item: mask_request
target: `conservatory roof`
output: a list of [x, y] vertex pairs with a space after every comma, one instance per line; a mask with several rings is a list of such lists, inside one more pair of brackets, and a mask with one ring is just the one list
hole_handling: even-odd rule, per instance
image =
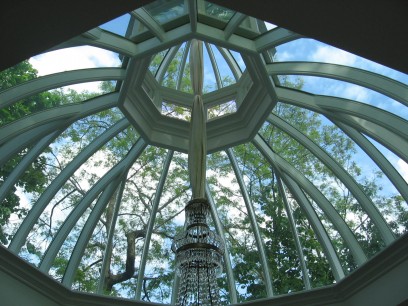
[[[174, 255], [170, 250], [172, 239], [184, 224], [183, 208], [192, 195], [186, 167], [192, 97], [188, 56], [192, 38], [204, 41], [204, 105], [207, 116], [208, 150], [206, 195], [213, 209], [212, 226], [225, 240], [224, 272], [220, 279], [223, 303], [231, 304], [320, 287], [338, 282], [405, 233], [407, 228], [408, 172], [408, 75], [267, 22], [206, 1], [157, 0], [70, 39], [29, 60], [37, 72], [21, 81], [6, 86], [6, 76], [13, 78], [13, 67], [2, 73], [0, 103], [2, 115], [0, 130], [1, 173], [0, 200], [8, 212], [2, 212], [1, 242], [13, 252], [72, 289], [162, 303], [174, 302], [174, 292], [178, 282], [174, 272]], [[33, 171], [40, 176], [26, 179]]]

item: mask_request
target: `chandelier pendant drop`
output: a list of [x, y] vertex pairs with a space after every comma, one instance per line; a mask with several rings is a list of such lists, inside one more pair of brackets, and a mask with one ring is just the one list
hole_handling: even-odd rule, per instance
[[219, 305], [219, 290], [216, 279], [222, 270], [223, 242], [215, 232], [210, 230], [206, 220], [210, 217], [210, 207], [206, 199], [193, 199], [187, 205], [185, 209], [186, 219], [186, 230], [180, 235], [176, 237], [172, 246], [172, 250], [176, 253], [176, 266], [177, 272], [180, 278], [180, 282], [177, 301], [176, 305]]
[[185, 210], [185, 229], [180, 235], [176, 236], [172, 245], [172, 250], [176, 255], [176, 270], [180, 278], [180, 283], [176, 305], [180, 306], [195, 305], [220, 305], [219, 290], [216, 277], [222, 272], [222, 258], [224, 250], [224, 244], [221, 238], [209, 228], [208, 221], [211, 216], [211, 208], [205, 197], [206, 147], [206, 120], [202, 98], [203, 76], [203, 49], [201, 41], [193, 40], [191, 44], [190, 55], [190, 67], [191, 81], [194, 93], [194, 100], [192, 109], [191, 130], [188, 162], [190, 178], [192, 189], [192, 200], [187, 203]]

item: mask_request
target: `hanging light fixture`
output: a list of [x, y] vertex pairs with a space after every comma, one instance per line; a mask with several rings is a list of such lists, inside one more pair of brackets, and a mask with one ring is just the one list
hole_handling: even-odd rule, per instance
[[180, 283], [176, 305], [180, 306], [193, 305], [220, 305], [219, 290], [216, 279], [222, 270], [222, 259], [224, 248], [224, 244], [221, 238], [209, 228], [208, 221], [211, 216], [211, 208], [205, 197], [206, 150], [206, 122], [202, 97], [203, 81], [203, 49], [201, 41], [193, 40], [191, 44], [190, 55], [190, 70], [192, 87], [194, 92], [194, 100], [192, 109], [191, 130], [188, 161], [190, 178], [192, 189], [192, 200], [185, 206], [185, 224], [184, 231], [173, 240], [172, 250], [176, 255], [176, 270], [180, 278]]

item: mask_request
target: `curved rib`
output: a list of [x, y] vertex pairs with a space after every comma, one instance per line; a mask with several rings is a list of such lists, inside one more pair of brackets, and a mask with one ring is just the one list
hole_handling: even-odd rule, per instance
[[[39, 267], [40, 270], [44, 272], [48, 272], [53, 263], [54, 260], [66, 238], [79, 219], [91, 204], [112, 181], [119, 177], [121, 178], [142, 152], [147, 144], [141, 137], [136, 143], [125, 158], [116, 165], [99, 180], [86, 194], [79, 203], [69, 215], [59, 229], [44, 255]], [[72, 265], [76, 264], [79, 259], [75, 256], [75, 260]], [[83, 248], [87, 247], [83, 244]], [[77, 248], [80, 248], [79, 244]]]
[[271, 150], [267, 143], [258, 135], [254, 138], [253, 142], [257, 148], [258, 148], [268, 161], [281, 171], [281, 178], [285, 175], [295, 181], [295, 184], [299, 186], [306, 191], [319, 206], [333, 225], [336, 230], [337, 230], [344, 240], [352, 253], [357, 263], [361, 265], [367, 259], [361, 247], [353, 233], [344, 220], [323, 194], [299, 171], [279, 155]]
[[0, 93], [0, 108], [6, 107], [20, 100], [35, 94], [48, 90], [68, 85], [86, 82], [110, 80], [124, 80], [126, 71], [125, 69], [119, 68], [91, 68], [89, 69], [82, 69], [78, 70], [61, 72], [37, 78], [12, 87]]
[[145, 269], [146, 264], [148, 256], [149, 246], [150, 248], [150, 242], [157, 213], [164, 186], [167, 176], [170, 165], [173, 155], [173, 151], [169, 150], [167, 154], [166, 159], [163, 166], [162, 171], [158, 185], [156, 190], [154, 199], [150, 213], [150, 215], [146, 231], [146, 235], [144, 239], [144, 242], [137, 279], [135, 299], [140, 300]]
[[261, 261], [262, 266], [265, 280], [265, 285], [268, 298], [269, 297], [273, 296], [272, 277], [268, 266], [268, 262], [264, 248], [263, 242], [256, 219], [255, 212], [248, 193], [234, 154], [231, 149], [227, 149], [226, 152], [228, 156], [236, 177], [247, 209], [250, 220], [251, 225], [255, 238], [257, 247]]
[[12, 252], [17, 253], [19, 252], [33, 226], [51, 200], [63, 185], [78, 168], [93, 154], [97, 151], [111, 139], [129, 125], [128, 119], [123, 119], [117, 123], [94, 140], [69, 163], [52, 182], [42, 194], [30, 211], [18, 229], [11, 242], [9, 248]]
[[398, 101], [407, 106], [408, 106], [408, 86], [385, 76], [361, 69], [336, 64], [309, 62], [278, 62], [266, 65], [268, 73], [274, 75], [302, 75], [315, 76], [334, 79], [344, 81], [362, 86], [378, 92]]

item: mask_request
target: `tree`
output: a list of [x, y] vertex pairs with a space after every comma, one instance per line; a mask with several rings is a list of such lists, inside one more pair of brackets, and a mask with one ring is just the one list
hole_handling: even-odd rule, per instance
[[[10, 237], [3, 231], [3, 226], [7, 224], [11, 215], [16, 214], [20, 219], [27, 213], [25, 208], [20, 206], [20, 200], [17, 194], [17, 187], [26, 192], [41, 192], [48, 180], [45, 174], [46, 160], [42, 155], [35, 160], [24, 173], [16, 185], [12, 188], [3, 201], [0, 206], [0, 239], [3, 244], [7, 244]], [[0, 109], [0, 127], [30, 114], [59, 104], [59, 95], [49, 92], [44, 92], [30, 96], [7, 107]], [[7, 89], [33, 79], [37, 77], [37, 72], [28, 61], [23, 61], [15, 66], [0, 72], [0, 92]], [[16, 155], [0, 168], [0, 183], [3, 183], [30, 148], [27, 148]]]
[[[282, 197], [286, 197], [296, 222], [296, 227], [303, 250], [312, 287], [318, 287], [334, 283], [334, 278], [325, 255], [305, 214], [288, 187], [284, 195], [278, 184], [279, 174], [262, 156], [252, 144], [239, 145], [233, 149], [238, 161], [249, 194], [257, 214], [257, 219], [263, 239], [270, 272], [273, 279], [273, 289], [275, 294], [282, 294], [303, 289], [302, 274], [293, 236], [287, 234], [292, 232], [289, 224], [288, 215]], [[265, 124], [258, 133], [271, 145], [272, 150], [281, 156], [313, 182], [328, 199], [345, 220], [369, 257], [385, 247], [377, 229], [356, 200], [334, 174], [308, 150], [283, 131], [271, 124]], [[406, 230], [406, 213], [401, 211], [400, 196], [386, 197], [380, 193], [380, 173], [369, 179], [364, 174], [353, 158], [356, 146], [343, 132], [316, 113], [290, 105], [278, 103], [273, 112], [291, 124], [324, 149], [353, 176], [385, 216], [398, 216], [399, 221], [390, 222], [391, 227], [398, 236]], [[223, 185], [217, 178], [211, 182], [215, 186], [213, 195], [219, 208], [229, 247], [236, 263], [234, 268], [235, 280], [242, 287], [238, 292], [241, 301], [265, 297], [265, 276], [259, 264], [260, 257], [250, 225], [250, 219], [243, 206], [238, 187], [229, 183]], [[346, 274], [355, 269], [356, 264], [342, 238], [318, 206], [307, 196], [318, 214], [335, 247]], [[211, 168], [215, 169], [217, 177], [231, 177], [233, 172], [225, 156], [221, 154], [213, 154], [211, 158]], [[222, 213], [225, 209], [229, 213]]]
[[[97, 293], [101, 274], [105, 295], [134, 297], [140, 269], [141, 254], [146, 240], [146, 229], [157, 194], [157, 189], [168, 150], [148, 145], [127, 174], [116, 223], [112, 222], [117, 203], [118, 188], [110, 199], [89, 240], [73, 283], [73, 289]], [[284, 190], [278, 185], [281, 179], [279, 171], [270, 165], [252, 144], [248, 143], [232, 148], [256, 214], [275, 294], [282, 294], [304, 289], [301, 264], [292, 231], [285, 199], [294, 217], [311, 284], [314, 288], [333, 283], [334, 279], [328, 261], [302, 208], [289, 188], [283, 183]], [[225, 234], [227, 246], [230, 252], [239, 301], [246, 301], [266, 296], [265, 280], [266, 276], [261, 266], [259, 252], [245, 205], [231, 165], [225, 152], [216, 152], [208, 156], [207, 178]], [[174, 256], [169, 249], [174, 236], [183, 229], [183, 208], [190, 198], [187, 157], [175, 151], [157, 211], [146, 267], [141, 286], [143, 301], [169, 302], [172, 291], [174, 272]], [[109, 141], [80, 167], [60, 189], [30, 233], [22, 254], [37, 265], [66, 217], [80, 204], [83, 197], [102, 176], [125, 157], [139, 138], [137, 131], [130, 125]], [[330, 201], [351, 228], [368, 256], [375, 254], [384, 246], [374, 225], [348, 190], [331, 171], [310, 152], [289, 135], [272, 124], [265, 123], [259, 132], [272, 149], [310, 180]], [[355, 178], [360, 185], [385, 214], [396, 217], [389, 223], [397, 235], [403, 233], [407, 227], [407, 211], [401, 196], [384, 197], [376, 180], [380, 174], [370, 178], [363, 175], [361, 169], [352, 157], [357, 146], [347, 136], [321, 116], [313, 112], [278, 102], [273, 112], [303, 133], [324, 149]], [[124, 117], [117, 108], [111, 108], [78, 120], [67, 129], [39, 159], [29, 172], [29, 177], [21, 179], [19, 183], [30, 196], [34, 205], [47, 184], [56, 178], [78, 154], [100, 135]], [[94, 93], [56, 90], [14, 105], [15, 111], [4, 109], [5, 124], [41, 109], [71, 103], [86, 103], [88, 99], [116, 90], [111, 82], [103, 82], [102, 92]], [[73, 248], [83, 227], [97, 200], [95, 200], [80, 219], [67, 238], [56, 258], [49, 273], [58, 279], [62, 279]], [[354, 260], [340, 235], [311, 197], [306, 194], [334, 243], [344, 269], [348, 273], [356, 267]], [[24, 63], [14, 79], [8, 70], [3, 78], [8, 87], [33, 77], [37, 73]], [[164, 87], [176, 88], [178, 72], [177, 68], [182, 56], [180, 50], [167, 70], [163, 82]], [[25, 212], [16, 199], [10, 196], [9, 202], [2, 206], [2, 224], [6, 224], [11, 213]], [[302, 80], [280, 77], [281, 85], [301, 90]], [[228, 286], [225, 276], [219, 280], [224, 304], [228, 304]], [[185, 70], [179, 90], [191, 91], [188, 68]], [[154, 58], [150, 69], [154, 75], [165, 53]], [[2, 170], [4, 179], [19, 161], [19, 157]], [[170, 105], [169, 111], [183, 117], [186, 113], [176, 105]], [[103, 270], [102, 263], [106, 249], [111, 253], [107, 269]], [[112, 223], [116, 227], [111, 243], [107, 240]]]

